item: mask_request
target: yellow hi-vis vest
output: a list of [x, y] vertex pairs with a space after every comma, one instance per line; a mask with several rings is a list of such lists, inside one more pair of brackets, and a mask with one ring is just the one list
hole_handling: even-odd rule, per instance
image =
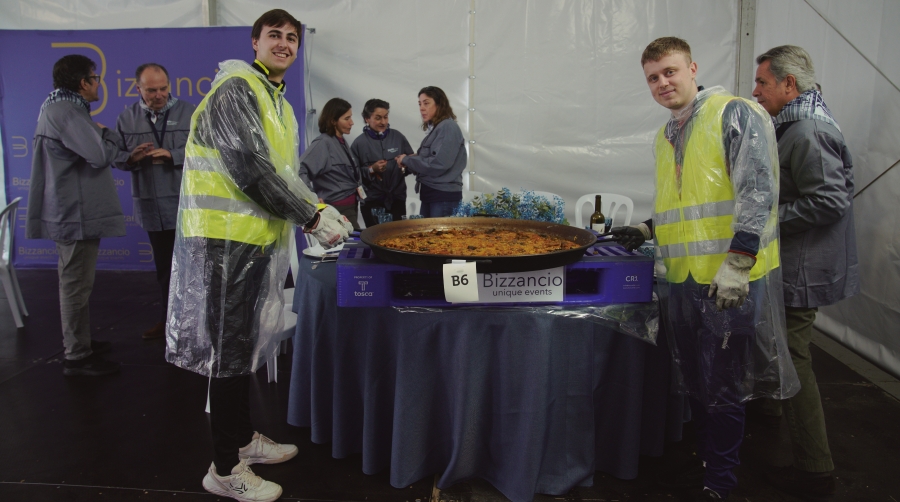
[[[666, 269], [666, 280], [672, 283], [684, 283], [690, 274], [698, 284], [710, 284], [726, 256], [734, 236], [733, 226], [735, 198], [732, 182], [727, 172], [722, 130], [723, 112], [728, 102], [737, 98], [732, 96], [712, 95], [706, 99], [696, 117], [684, 153], [680, 195], [677, 186], [674, 148], [665, 137], [665, 125], [658, 132], [655, 147], [657, 168], [656, 173], [656, 197], [653, 217], [654, 231]], [[761, 237], [757, 261], [750, 273], [750, 280], [757, 280], [779, 266], [779, 247], [773, 232], [773, 237]], [[777, 222], [777, 204], [774, 204], [766, 228], [772, 230]]]
[[[204, 147], [196, 142], [198, 118], [205, 113], [209, 99], [223, 82], [231, 78], [244, 78], [255, 94], [268, 147], [270, 160], [278, 171], [293, 169], [297, 151], [297, 126], [292, 107], [276, 90], [274, 101], [266, 84], [262, 82], [254, 72], [248, 70], [236, 72], [214, 83], [213, 87], [197, 108], [192, 119], [190, 136], [187, 143], [180, 202], [181, 231], [184, 237], [204, 237], [228, 240], [263, 246], [271, 244], [280, 238], [286, 227], [285, 221], [270, 214], [244, 194], [226, 173], [218, 150]], [[238, 102], [237, 107], [248, 106]]]

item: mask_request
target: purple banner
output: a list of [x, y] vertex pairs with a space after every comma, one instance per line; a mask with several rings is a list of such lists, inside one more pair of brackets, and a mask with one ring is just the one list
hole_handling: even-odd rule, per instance
[[[220, 61], [228, 59], [253, 60], [249, 27], [217, 27], [113, 30], [47, 31], [0, 30], [0, 123], [2, 130], [7, 201], [22, 197], [16, 218], [14, 238], [14, 262], [18, 268], [49, 268], [58, 265], [54, 241], [25, 239], [25, 219], [31, 169], [33, 138], [40, 106], [52, 89], [52, 66], [60, 58], [68, 54], [79, 54], [89, 57], [97, 64], [97, 72], [102, 78], [98, 101], [92, 104], [93, 120], [115, 129], [118, 113], [141, 98], [135, 86], [134, 70], [143, 63], [154, 62], [167, 67], [171, 81], [171, 93], [177, 98], [198, 104], [209, 90]], [[153, 256], [147, 235], [133, 220], [130, 173], [112, 169], [126, 223], [126, 237], [102, 239], [97, 267], [101, 269], [126, 270], [154, 270]], [[285, 77], [288, 99], [296, 112], [303, 146], [305, 111], [302, 52]]]

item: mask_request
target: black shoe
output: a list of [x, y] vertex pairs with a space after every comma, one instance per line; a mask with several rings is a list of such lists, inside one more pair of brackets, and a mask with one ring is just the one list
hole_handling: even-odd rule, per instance
[[120, 366], [117, 362], [107, 361], [97, 354], [93, 354], [85, 358], [78, 360], [65, 360], [63, 364], [63, 374], [66, 376], [100, 376], [112, 374], [120, 371]]
[[662, 467], [657, 474], [655, 482], [663, 488], [676, 489], [686, 489], [691, 488], [702, 489], [705, 472], [705, 468], [700, 460], [695, 457], [691, 457], [686, 462]]
[[825, 501], [833, 497], [836, 491], [835, 478], [831, 472], [819, 473], [812, 473], [800, 470], [792, 466], [776, 467], [769, 470], [766, 475], [767, 480], [775, 487], [784, 492], [806, 500], [816, 502]]
[[111, 351], [112, 343], [108, 341], [91, 340], [91, 349], [94, 355], [99, 355], [107, 353]]
[[160, 321], [153, 327], [146, 331], [142, 334], [142, 338], [146, 340], [153, 339], [161, 338], [165, 336], [165, 322]]

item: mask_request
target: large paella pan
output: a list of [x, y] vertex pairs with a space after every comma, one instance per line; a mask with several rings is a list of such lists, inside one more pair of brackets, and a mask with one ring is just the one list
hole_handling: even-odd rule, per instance
[[[459, 260], [476, 261], [478, 273], [488, 273], [519, 272], [546, 269], [570, 264], [579, 261], [584, 254], [585, 250], [595, 243], [597, 237], [592, 232], [574, 227], [552, 223], [527, 220], [515, 220], [499, 218], [461, 218], [447, 217], [413, 219], [380, 224], [366, 229], [361, 233], [361, 240], [369, 246], [377, 258], [387, 262], [415, 268], [440, 270], [445, 263], [454, 259]], [[445, 231], [454, 229], [499, 230], [512, 230], [518, 232], [530, 232], [543, 236], [554, 237], [576, 244], [570, 249], [546, 252], [539, 254], [527, 254], [507, 256], [481, 256], [470, 254], [433, 254], [393, 249], [382, 244], [385, 240], [404, 235], [418, 232]]]

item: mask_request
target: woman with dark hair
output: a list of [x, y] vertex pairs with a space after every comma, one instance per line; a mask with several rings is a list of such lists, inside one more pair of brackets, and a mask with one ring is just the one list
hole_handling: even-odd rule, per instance
[[300, 158], [299, 176], [316, 194], [319, 200], [334, 207], [349, 220], [355, 229], [359, 230], [357, 219], [358, 215], [357, 202], [361, 191], [361, 174], [358, 167], [358, 163], [343, 136], [349, 133], [354, 123], [352, 119], [352, 111], [350, 103], [340, 98], [333, 98], [325, 104], [318, 122], [321, 135], [314, 139]]
[[416, 177], [416, 192], [420, 194], [421, 204], [420, 214], [424, 217], [440, 217], [452, 215], [462, 198], [462, 172], [466, 169], [467, 155], [464, 139], [446, 95], [439, 87], [428, 86], [419, 91], [419, 107], [423, 122], [423, 129], [428, 132], [415, 155], [402, 155], [397, 158], [398, 163], [409, 172], [414, 173]]
[[379, 223], [371, 211], [376, 208], [383, 208], [390, 213], [395, 221], [400, 220], [406, 212], [407, 187], [404, 174], [399, 167], [395, 159], [402, 154], [412, 154], [413, 150], [403, 134], [391, 128], [388, 122], [389, 103], [379, 99], [369, 99], [363, 108], [362, 115], [366, 125], [363, 131], [354, 141], [351, 147], [351, 151], [359, 161], [366, 198], [361, 204], [360, 208], [365, 224], [369, 227]]

